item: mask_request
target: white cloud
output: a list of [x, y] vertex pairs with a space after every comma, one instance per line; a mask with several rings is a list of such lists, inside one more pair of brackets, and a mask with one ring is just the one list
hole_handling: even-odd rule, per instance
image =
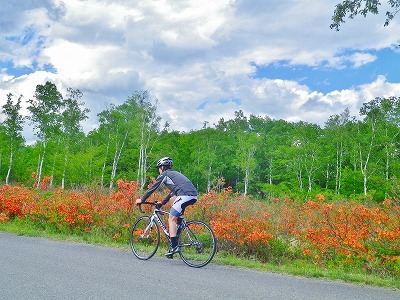
[[376, 60], [378, 58], [374, 55], [372, 55], [368, 53], [354, 53], [350, 58], [350, 59], [353, 63], [355, 68], [358, 68], [364, 65], [372, 62]]
[[[348, 88], [324, 93], [310, 88], [298, 80], [255, 78], [256, 66], [265, 66], [283, 61], [292, 66], [300, 65], [318, 68], [344, 69], [350, 67], [360, 69], [378, 58], [369, 52], [389, 47], [400, 39], [400, 27], [395, 19], [389, 28], [383, 28], [384, 16], [370, 16], [347, 21], [339, 32], [328, 29], [335, 4], [330, 1], [285, 1], [243, 0], [199, 1], [145, 0], [131, 1], [57, 0], [27, 1], [9, 0], [3, 7], [0, 17], [0, 67], [0, 104], [6, 101], [6, 93], [21, 94], [27, 99], [33, 96], [36, 85], [51, 79], [64, 94], [67, 87], [79, 88], [84, 94], [84, 100], [91, 111], [91, 122], [85, 122], [85, 130], [93, 129], [97, 113], [106, 108], [108, 103], [120, 104], [136, 90], [147, 89], [158, 102], [159, 114], [177, 130], [200, 129], [205, 121], [214, 124], [221, 118], [232, 118], [235, 111], [241, 109], [247, 114], [262, 115], [293, 121], [301, 120], [323, 124], [330, 115], [340, 113], [347, 107], [356, 115], [361, 104], [378, 96], [400, 95], [399, 83], [389, 83], [383, 74], [376, 74], [375, 81], [354, 87], [350, 81]], [[13, 76], [9, 69], [10, 62], [16, 67], [30, 67], [34, 69], [30, 74]], [[45, 72], [47, 65], [52, 65], [57, 72]]]

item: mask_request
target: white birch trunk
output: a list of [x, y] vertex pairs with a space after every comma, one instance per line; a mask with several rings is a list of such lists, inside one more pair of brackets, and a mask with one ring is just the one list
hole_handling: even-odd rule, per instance
[[244, 192], [244, 199], [246, 199], [247, 191], [248, 191], [249, 179], [249, 170], [250, 169], [246, 168], [245, 173], [245, 177]]
[[40, 158], [40, 160], [38, 168], [38, 172], [36, 186], [38, 188], [40, 188], [40, 184], [42, 175], [42, 172], [44, 161], [46, 150], [46, 141], [44, 141], [43, 144], [43, 152]]
[[62, 172], [61, 188], [64, 189], [65, 187], [65, 181], [66, 171], [68, 160], [68, 147], [67, 149], [67, 153], [65, 154], [64, 161], [63, 174]]
[[212, 169], [210, 164], [208, 169], [207, 176], [207, 192], [208, 194], [211, 190], [211, 179]]
[[341, 141], [338, 145], [337, 143], [336, 158], [336, 166], [335, 185], [335, 192], [336, 194], [340, 194], [341, 182], [341, 173], [343, 157], [343, 144]]
[[359, 149], [360, 165], [360, 169], [363, 176], [363, 189], [364, 195], [367, 195], [368, 189], [367, 185], [368, 183], [368, 179], [370, 175], [368, 172], [368, 168], [370, 157], [372, 152], [373, 144], [375, 136], [375, 123], [372, 123], [371, 128], [372, 131], [371, 140], [369, 144], [368, 151], [366, 157], [365, 162], [363, 161], [362, 152], [362, 147], [359, 143]]
[[109, 188], [111, 189], [113, 188], [114, 180], [115, 180], [117, 167], [120, 159], [121, 154], [123, 150], [128, 133], [129, 132], [126, 132], [120, 148], [118, 150], [118, 142], [116, 145], [116, 150], [114, 155], [112, 171], [111, 175], [110, 184]]
[[104, 178], [106, 165], [108, 153], [109, 153], [110, 141], [110, 139], [111, 137], [109, 132], [108, 141], [107, 139], [107, 144], [105, 156], [102, 168], [101, 177], [101, 188], [105, 187], [104, 186]]
[[5, 183], [8, 185], [9, 183], [9, 179], [12, 167], [13, 157], [13, 151], [11, 150], [10, 154], [9, 165], [6, 177], [6, 179]]

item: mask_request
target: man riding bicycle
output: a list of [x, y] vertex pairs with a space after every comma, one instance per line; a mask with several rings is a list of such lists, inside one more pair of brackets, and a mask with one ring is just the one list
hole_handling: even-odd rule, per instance
[[198, 194], [197, 190], [189, 179], [181, 173], [172, 169], [173, 163], [172, 159], [168, 157], [163, 157], [157, 163], [157, 167], [160, 175], [159, 175], [154, 183], [141, 198], [136, 200], [136, 204], [139, 205], [145, 202], [148, 197], [163, 185], [171, 191], [161, 203], [161, 205], [165, 205], [169, 201], [171, 204], [171, 208], [169, 218], [168, 217], [170, 239], [171, 243], [169, 251], [165, 255], [167, 258], [172, 258], [174, 254], [180, 251], [177, 238], [177, 226], [178, 218], [183, 214], [186, 207], [194, 204], [197, 200]]

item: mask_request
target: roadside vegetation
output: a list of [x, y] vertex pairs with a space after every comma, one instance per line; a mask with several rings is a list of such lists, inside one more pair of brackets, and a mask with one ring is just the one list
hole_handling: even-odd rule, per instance
[[[233, 119], [220, 121], [211, 126], [205, 121], [203, 128], [185, 133], [170, 130], [168, 122], [161, 127], [161, 117], [157, 115], [157, 99], [151, 99], [147, 91], [138, 91], [119, 105], [112, 105], [97, 115], [98, 127], [85, 134], [80, 124], [88, 118], [88, 111], [84, 106], [83, 93], [70, 87], [64, 97], [53, 82], [37, 85], [34, 97], [27, 101], [28, 116], [22, 116], [22, 95], [17, 99], [10, 93], [3, 107], [0, 127], [0, 230], [22, 234], [63, 238], [128, 248], [129, 227], [139, 214], [133, 203], [157, 175], [154, 164], [160, 157], [171, 156], [175, 161], [174, 167], [190, 178], [201, 194], [198, 204], [187, 212], [187, 217], [202, 219], [211, 225], [218, 238], [219, 250], [214, 262], [314, 277], [322, 277], [375, 285], [399, 288], [400, 258], [400, 185], [398, 181], [400, 172], [400, 98], [395, 96], [383, 98], [378, 97], [362, 105], [358, 116], [351, 116], [348, 109], [327, 119], [324, 127], [304, 122], [290, 122], [236, 112]], [[27, 143], [21, 133], [27, 124], [33, 129], [36, 139]]]
[[[217, 263], [310, 277], [315, 277], [394, 288], [400, 288], [400, 207], [398, 199], [386, 199], [383, 203], [331, 200], [320, 194], [305, 201], [287, 198], [274, 198], [267, 201], [259, 201], [233, 192], [228, 186], [220, 192], [214, 191], [202, 195], [196, 205], [187, 210], [186, 216], [190, 219], [201, 219], [212, 225], [218, 240], [218, 252], [213, 262]], [[4, 185], [0, 190], [0, 230], [17, 234], [31, 236], [40, 236], [105, 245], [129, 250], [129, 227], [140, 214], [133, 204], [140, 190], [136, 182], [117, 181], [118, 189], [111, 192], [107, 189], [90, 189], [78, 191], [51, 189], [43, 181], [40, 188], [32, 188]], [[163, 194], [155, 194], [153, 200], [163, 198]]]

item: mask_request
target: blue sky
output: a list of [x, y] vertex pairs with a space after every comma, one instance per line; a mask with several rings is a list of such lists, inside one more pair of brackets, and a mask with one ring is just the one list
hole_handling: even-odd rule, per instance
[[[83, 127], [87, 131], [97, 127], [97, 114], [111, 104], [122, 104], [135, 90], [148, 90], [164, 121], [168, 121], [173, 129], [184, 131], [201, 128], [206, 121], [211, 125], [221, 119], [233, 119], [235, 111], [242, 110], [246, 116], [251, 114], [292, 121], [305, 121], [322, 125], [332, 115], [341, 113], [347, 107], [355, 117], [362, 104], [377, 97], [400, 96], [400, 49], [393, 46], [400, 44], [399, 18], [395, 18], [388, 27], [384, 27], [385, 7], [379, 15], [347, 20], [339, 32], [329, 29], [331, 18], [336, 2], [329, 0], [312, 1], [244, 0], [197, 1], [149, 0], [127, 1], [97, 0], [44, 0], [28, 1], [10, 0], [0, 6], [0, 105], [4, 104], [8, 93], [23, 95], [26, 100], [33, 97], [35, 86], [52, 80], [64, 95], [68, 87], [77, 88], [84, 94], [83, 100], [91, 112]], [[26, 127], [25, 135], [32, 135]], [[22, 112], [26, 114], [26, 104]]]
[[[378, 51], [368, 51], [368, 53], [376, 57], [374, 61], [357, 68], [348, 63], [339, 69], [330, 67], [325, 65], [314, 66], [300, 65], [293, 66], [289, 65], [287, 61], [280, 61], [264, 67], [258, 67], [255, 77], [279, 78], [283, 78], [287, 80], [293, 80], [306, 85], [311, 89], [324, 93], [356, 87], [363, 84], [367, 84], [376, 80], [378, 75], [384, 75], [389, 82], [400, 82], [400, 52], [395, 49], [388, 48]], [[346, 54], [351, 55], [354, 51], [346, 51]]]

